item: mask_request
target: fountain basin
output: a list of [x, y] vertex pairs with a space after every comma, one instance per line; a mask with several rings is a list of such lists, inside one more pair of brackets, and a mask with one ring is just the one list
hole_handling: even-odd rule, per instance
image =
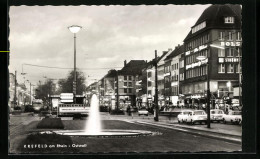
[[55, 133], [61, 135], [65, 135], [75, 137], [86, 137], [103, 138], [114, 138], [131, 137], [148, 136], [154, 135], [158, 133], [154, 132], [141, 130], [125, 130], [111, 129], [107, 129], [100, 132], [98, 132], [94, 134], [86, 133], [86, 131], [84, 130], [64, 130], [50, 131], [45, 131], [40, 133]]

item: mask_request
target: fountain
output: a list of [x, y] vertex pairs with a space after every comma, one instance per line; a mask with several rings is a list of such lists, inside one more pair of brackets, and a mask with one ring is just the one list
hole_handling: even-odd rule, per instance
[[[99, 101], [97, 97], [98, 96], [94, 94], [91, 99], [91, 103], [88, 121], [87, 121], [86, 125], [85, 130], [64, 130], [54, 131], [52, 132], [58, 134], [63, 135], [74, 136], [93, 137], [131, 137], [146, 136], [156, 134], [150, 131], [138, 130], [124, 130], [112, 129], [108, 129], [102, 130], [101, 127], [101, 123], [99, 109]], [[45, 133], [47, 132], [43, 132], [41, 133]]]

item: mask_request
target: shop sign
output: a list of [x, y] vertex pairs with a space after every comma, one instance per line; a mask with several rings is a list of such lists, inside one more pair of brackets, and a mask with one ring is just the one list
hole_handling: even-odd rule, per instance
[[239, 62], [239, 58], [219, 58], [219, 63], [230, 62]]
[[208, 57], [207, 59], [194, 63], [187, 65], [186, 68], [187, 69], [193, 68], [199, 66], [208, 62]]
[[172, 81], [171, 86], [177, 86], [178, 84], [178, 82], [173, 82]]
[[166, 73], [165, 72], [164, 76], [170, 76], [170, 72]]
[[189, 55], [190, 53], [190, 51], [188, 51], [184, 53], [186, 54], [184, 55]]
[[241, 42], [221, 42], [221, 46], [241, 46]]
[[192, 99], [194, 98], [198, 99], [196, 98], [201, 98], [201, 95], [192, 95], [191, 97]]

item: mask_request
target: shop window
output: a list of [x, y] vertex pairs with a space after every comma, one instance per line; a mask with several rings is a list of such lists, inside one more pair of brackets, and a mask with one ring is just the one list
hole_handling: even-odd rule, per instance
[[225, 57], [225, 50], [223, 49], [218, 49], [218, 57]]
[[218, 73], [225, 73], [225, 64], [219, 64], [218, 67]]
[[225, 17], [224, 19], [225, 23], [229, 23], [230, 24], [234, 23], [234, 17]]
[[224, 40], [225, 39], [225, 35], [223, 34], [226, 34], [222, 31], [220, 31], [219, 34], [219, 40]]
[[234, 64], [228, 64], [227, 69], [227, 73], [234, 73]]

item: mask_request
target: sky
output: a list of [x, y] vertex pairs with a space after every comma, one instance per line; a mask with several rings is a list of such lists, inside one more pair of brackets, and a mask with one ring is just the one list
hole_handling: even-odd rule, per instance
[[[133, 6], [126, 6], [11, 6], [9, 14], [10, 20], [9, 26], [10, 58], [9, 72], [13, 74], [16, 70], [18, 83], [22, 83], [28, 79], [32, 84], [37, 85], [39, 81], [44, 82], [47, 78], [56, 79], [56, 81], [67, 76], [69, 71], [73, 70], [74, 64], [74, 35], [68, 30], [68, 26], [75, 25], [83, 26], [82, 28], [76, 35], [76, 51], [77, 67], [86, 75], [86, 84], [88, 85], [102, 78], [111, 69], [122, 69], [125, 59], [128, 63], [131, 60], [152, 60], [156, 49], [159, 56], [170, 48], [174, 49], [178, 44], [182, 44], [184, 39], [201, 14], [209, 5], [153, 5], [149, 6], [145, 5]], [[31, 65], [54, 67], [62, 68], [63, 69], [40, 67], [36, 67]], [[22, 72], [27, 75], [21, 75]]]

